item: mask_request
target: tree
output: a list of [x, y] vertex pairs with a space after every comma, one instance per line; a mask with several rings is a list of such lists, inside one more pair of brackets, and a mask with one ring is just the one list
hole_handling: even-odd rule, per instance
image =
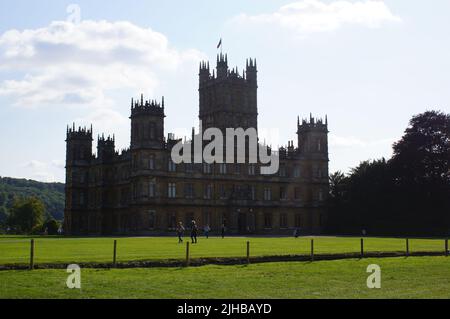
[[412, 117], [410, 124], [401, 140], [394, 144], [394, 155], [390, 162], [394, 176], [394, 180], [397, 188], [397, 198], [398, 210], [403, 212], [404, 217], [409, 219], [412, 227], [418, 230], [426, 229], [431, 233], [440, 233], [447, 234], [450, 229], [450, 220], [449, 216], [450, 204], [450, 115], [439, 111], [429, 111]]
[[340, 171], [330, 174], [329, 181], [330, 185], [328, 201], [329, 211], [327, 226], [327, 231], [334, 233], [341, 233], [347, 231], [346, 227], [348, 224], [346, 223], [347, 211], [346, 207], [348, 203], [346, 199], [348, 178]]
[[413, 117], [403, 137], [393, 146], [394, 154], [390, 161], [384, 159], [364, 162], [351, 170], [347, 177], [338, 172], [330, 176], [330, 216], [329, 220], [337, 231], [343, 233], [352, 233], [363, 228], [373, 234], [444, 235], [449, 235], [450, 225], [450, 115], [437, 111], [429, 111]]
[[7, 211], [5, 207], [1, 206], [0, 207], [0, 224], [4, 223], [6, 221], [7, 217]]
[[398, 177], [406, 182], [422, 182], [437, 181], [446, 183], [450, 183], [450, 115], [439, 111], [428, 111], [424, 113], [414, 116], [410, 122], [410, 126], [406, 129], [405, 134], [399, 142], [395, 143], [393, 147], [394, 152], [392, 163], [399, 174]]
[[44, 205], [41, 200], [36, 197], [31, 197], [29, 198], [16, 198], [12, 207], [10, 213], [8, 224], [20, 232], [30, 233], [32, 231], [36, 228], [42, 225], [43, 220], [45, 211]]
[[60, 224], [54, 219], [48, 219], [44, 224], [43, 228], [47, 230], [47, 234], [50, 235], [56, 235], [58, 234], [58, 230], [60, 226]]
[[329, 178], [330, 186], [330, 198], [335, 199], [343, 198], [345, 194], [345, 188], [347, 181], [345, 174], [340, 171], [331, 174]]

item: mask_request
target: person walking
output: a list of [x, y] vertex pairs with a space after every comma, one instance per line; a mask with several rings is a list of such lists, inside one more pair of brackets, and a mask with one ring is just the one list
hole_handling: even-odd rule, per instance
[[198, 228], [196, 224], [195, 220], [192, 220], [191, 227], [191, 240], [192, 244], [197, 243], [197, 238]]
[[225, 234], [226, 228], [225, 223], [226, 222], [222, 223], [221, 230], [221, 234], [223, 240], [225, 236]]
[[182, 243], [183, 241], [183, 236], [185, 229], [182, 223], [183, 222], [179, 222], [178, 226], [177, 227], [177, 233], [179, 241], [179, 243]]
[[206, 225], [204, 228], [204, 233], [207, 239], [209, 239], [209, 233], [211, 229], [209, 225]]

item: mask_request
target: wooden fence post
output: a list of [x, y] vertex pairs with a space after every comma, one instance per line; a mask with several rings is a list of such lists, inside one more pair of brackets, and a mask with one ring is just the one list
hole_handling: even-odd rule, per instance
[[251, 242], [247, 241], [247, 264], [250, 264], [250, 243]]
[[32, 270], [34, 269], [34, 250], [35, 246], [34, 239], [31, 239], [30, 246], [30, 262], [29, 269]]
[[114, 240], [113, 256], [113, 267], [116, 267], [117, 255], [117, 240]]
[[189, 243], [187, 240], [186, 245], [186, 267], [188, 267], [190, 262], [189, 251]]
[[410, 253], [409, 248], [409, 240], [407, 237], [406, 242], [406, 256], [409, 256]]
[[361, 254], [361, 258], [364, 258], [364, 240], [362, 237], [360, 241]]
[[449, 254], [448, 239], [447, 237], [445, 240], [445, 255], [447, 258]]
[[311, 239], [311, 261], [314, 261], [314, 239]]

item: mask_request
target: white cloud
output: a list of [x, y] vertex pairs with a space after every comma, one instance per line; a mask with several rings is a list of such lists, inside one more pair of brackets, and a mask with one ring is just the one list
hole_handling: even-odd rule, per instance
[[21, 166], [20, 164], [22, 175], [37, 181], [46, 182], [53, 182], [59, 178], [61, 180], [64, 175], [65, 165], [64, 161], [58, 160], [52, 160], [49, 162], [45, 162], [37, 160], [30, 160], [29, 162], [23, 163]]
[[[0, 84], [0, 94], [15, 97], [16, 105], [25, 106], [56, 105], [61, 106], [79, 105], [101, 107], [110, 107], [115, 103], [107, 97], [107, 90], [128, 89], [152, 94], [159, 84], [163, 75], [174, 74], [186, 64], [196, 64], [203, 56], [200, 52], [193, 50], [177, 50], [171, 47], [164, 35], [147, 28], [142, 28], [129, 22], [83, 21], [78, 24], [61, 21], [56, 21], [43, 28], [22, 31], [10, 30], [0, 35], [0, 75], [10, 76]], [[13, 79], [11, 70], [16, 75]]]
[[36, 160], [31, 160], [23, 165], [23, 167], [31, 168], [32, 169], [41, 169], [47, 167], [47, 164], [43, 162]]
[[241, 24], [263, 24], [276, 25], [293, 31], [299, 34], [333, 31], [345, 25], [357, 25], [365, 27], [374, 28], [380, 27], [384, 22], [400, 22], [401, 18], [393, 14], [386, 4], [382, 1], [371, 0], [354, 2], [346, 1], [335, 1], [328, 4], [318, 0], [302, 0], [283, 6], [275, 12], [267, 14], [253, 15], [242, 14], [235, 18], [234, 21]]

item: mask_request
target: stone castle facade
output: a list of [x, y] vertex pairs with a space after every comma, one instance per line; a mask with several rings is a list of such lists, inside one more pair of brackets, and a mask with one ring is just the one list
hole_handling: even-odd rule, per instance
[[[100, 136], [97, 142], [97, 154], [93, 156], [93, 143], [92, 128], [67, 128], [65, 233], [75, 235], [163, 235], [173, 232], [180, 220], [188, 228], [192, 220], [196, 220], [200, 228], [208, 224], [214, 233], [218, 233], [223, 222], [229, 234], [292, 234], [293, 228], [300, 228], [303, 233], [320, 234], [326, 219], [326, 201], [328, 190], [328, 123], [320, 119], [297, 120], [297, 145], [290, 141], [287, 147], [281, 147], [278, 151], [280, 162], [278, 173], [273, 175], [260, 175], [260, 164], [194, 164], [186, 163], [175, 165], [171, 159], [171, 149], [178, 141], [171, 133], [165, 139], [164, 124], [165, 112], [164, 97], [161, 102], [147, 101], [142, 96], [139, 101], [131, 101], [131, 139], [130, 148], [121, 152], [115, 151], [115, 138]], [[220, 54], [217, 58], [217, 68], [211, 72], [209, 63], [201, 62], [199, 76], [199, 116], [203, 129], [214, 127], [223, 131], [227, 128], [258, 128], [257, 88], [257, 66], [255, 60], [248, 60], [244, 74], [240, 75], [237, 70], [229, 70], [227, 56]]]

